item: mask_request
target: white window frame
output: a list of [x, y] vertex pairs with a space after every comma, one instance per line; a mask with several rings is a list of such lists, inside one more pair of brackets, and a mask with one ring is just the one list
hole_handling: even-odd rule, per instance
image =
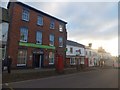
[[[53, 58], [53, 62], [51, 64], [50, 59], [50, 54], [49, 57], [49, 65], [53, 65], [55, 60], [54, 54], [55, 56], [54, 52], [52, 52]], [[49, 54], [51, 53], [50, 51]]]
[[[42, 43], [42, 32], [41, 31], [37, 31], [36, 34], [36, 44], [43, 44]], [[38, 32], [41, 33], [41, 42], [39, 43], [37, 41], [37, 34]]]
[[[17, 61], [17, 66], [26, 66], [27, 60], [27, 49], [26, 51], [26, 56], [25, 63], [23, 64], [19, 64]], [[19, 51], [18, 49], [18, 53], [20, 50], [24, 50], [24, 49], [20, 49]], [[19, 57], [18, 55], [17, 60], [18, 62]]]
[[39, 15], [38, 14], [37, 21], [37, 25], [43, 26], [43, 17]]
[[62, 32], [63, 32], [63, 25], [61, 24], [59, 24], [59, 31]]
[[54, 20], [50, 20], [50, 29], [54, 29], [55, 27], [55, 21]]
[[27, 31], [27, 40], [25, 41], [26, 40], [21, 40], [21, 34], [20, 37], [20, 42], [27, 42], [28, 40], [28, 28], [26, 27], [21, 27], [20, 30], [20, 35], [21, 33], [22, 28], [23, 29]]
[[[49, 39], [49, 45], [52, 46], [54, 46], [55, 36], [52, 34], [50, 34]], [[53, 45], [50, 43], [51, 42], [50, 38], [51, 38], [52, 35], [54, 39], [53, 41]]]
[[[59, 47], [63, 47], [63, 37], [60, 36], [59, 39]], [[60, 45], [60, 38], [62, 38], [62, 45]]]
[[27, 21], [29, 21], [29, 10], [24, 8], [22, 11], [22, 20]]

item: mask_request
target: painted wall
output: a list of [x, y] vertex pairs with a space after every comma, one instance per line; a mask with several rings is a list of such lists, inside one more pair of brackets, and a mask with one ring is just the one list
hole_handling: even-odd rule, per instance
[[[78, 53], [75, 51], [80, 49], [81, 51], [80, 57], [81, 56], [85, 56], [85, 49], [83, 47], [79, 47], [70, 45], [66, 45], [67, 49], [66, 55], [76, 55]], [[73, 48], [73, 53], [70, 52], [70, 48]]]

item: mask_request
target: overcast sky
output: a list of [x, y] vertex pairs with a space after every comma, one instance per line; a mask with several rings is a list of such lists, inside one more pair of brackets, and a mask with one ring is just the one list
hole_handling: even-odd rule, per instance
[[[93, 44], [93, 48], [97, 48], [101, 46], [107, 51], [111, 53], [113, 55], [117, 55], [118, 53], [118, 3], [116, 2], [25, 2], [25, 0], [19, 0], [37, 9], [47, 13], [65, 21], [68, 22], [67, 27], [68, 34], [68, 38], [69, 40], [73, 40], [85, 45], [88, 45], [88, 43], [92, 43]], [[3, 5], [1, 6], [6, 7], [7, 3], [5, 2], [1, 4]]]

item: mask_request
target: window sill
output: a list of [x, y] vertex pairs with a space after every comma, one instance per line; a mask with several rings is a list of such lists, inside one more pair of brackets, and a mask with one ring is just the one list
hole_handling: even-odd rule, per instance
[[35, 44], [42, 45], [42, 43], [41, 43], [37, 43]]
[[22, 19], [22, 21], [29, 22], [29, 20]]
[[26, 66], [26, 64], [17, 64], [17, 66]]
[[55, 63], [49, 63], [49, 65], [53, 65]]
[[26, 41], [20, 40], [20, 42], [28, 42]]
[[41, 26], [42, 28], [43, 24], [42, 25], [38, 24], [37, 25], [37, 26]]
[[61, 48], [64, 46], [59, 46]]

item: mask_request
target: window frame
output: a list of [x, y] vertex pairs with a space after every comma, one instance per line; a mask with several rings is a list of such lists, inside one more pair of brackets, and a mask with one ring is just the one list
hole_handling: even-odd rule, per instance
[[[27, 21], [28, 22], [30, 20], [30, 12], [29, 9], [25, 8], [22, 9], [22, 19], [23, 21]], [[27, 18], [25, 18], [27, 16]], [[27, 11], [27, 14], [26, 11]], [[25, 16], [25, 15], [27, 15]], [[24, 12], [25, 11], [25, 12]]]
[[[20, 30], [20, 42], [27, 42], [28, 40], [28, 28], [26, 27], [21, 27]], [[21, 35], [23, 32], [22, 31], [22, 30], [26, 30], [26, 32], [24, 31], [25, 34], [27, 34], [26, 39], [26, 41], [21, 39]], [[22, 33], [21, 33], [21, 32], [22, 32]]]
[[73, 58], [70, 58], [70, 65], [76, 65], [76, 61], [75, 57], [71, 57]]
[[[38, 15], [37, 20], [37, 25], [42, 26], [43, 26], [43, 16], [42, 15]], [[40, 21], [40, 19], [41, 19], [41, 20]]]
[[[27, 62], [27, 49], [20, 49], [18, 50], [17, 61], [17, 66], [26, 66]], [[24, 56], [22, 56], [21, 60], [19, 54], [20, 52], [21, 51], [25, 51], [25, 52]], [[22, 59], [23, 61], [23, 57], [25, 59], [24, 63], [25, 61], [24, 65], [23, 63], [18, 63], [19, 58], [21, 61]], [[19, 62], [20, 62], [20, 61], [19, 60]]]
[[[43, 36], [41, 31], [36, 31], [36, 44], [42, 44], [42, 38]], [[37, 38], [38, 40], [40, 39], [37, 37], [37, 33], [41, 33], [41, 41], [40, 43], [37, 42]], [[39, 38], [40, 37], [39, 35], [38, 34]]]
[[[63, 43], [63, 37], [60, 36], [59, 39], [59, 47], [63, 47], [64, 46]], [[62, 45], [60, 45], [60, 39], [62, 39]]]
[[64, 26], [64, 25], [60, 23], [59, 26], [59, 32], [63, 32]]
[[[54, 34], [50, 34], [49, 37], [49, 44], [50, 46], [54, 46], [55, 37]], [[52, 41], [53, 45], [51, 45], [51, 44], [51, 36], [53, 36], [53, 43]]]
[[70, 53], [73, 54], [73, 47], [70, 47]]
[[[54, 52], [49, 52], [49, 65], [53, 65], [55, 62], [55, 56]], [[52, 53], [52, 58], [50, 58], [50, 53]], [[54, 60], [51, 62], [50, 63], [51, 60], [50, 59]]]
[[50, 29], [55, 29], [55, 20], [50, 20]]

